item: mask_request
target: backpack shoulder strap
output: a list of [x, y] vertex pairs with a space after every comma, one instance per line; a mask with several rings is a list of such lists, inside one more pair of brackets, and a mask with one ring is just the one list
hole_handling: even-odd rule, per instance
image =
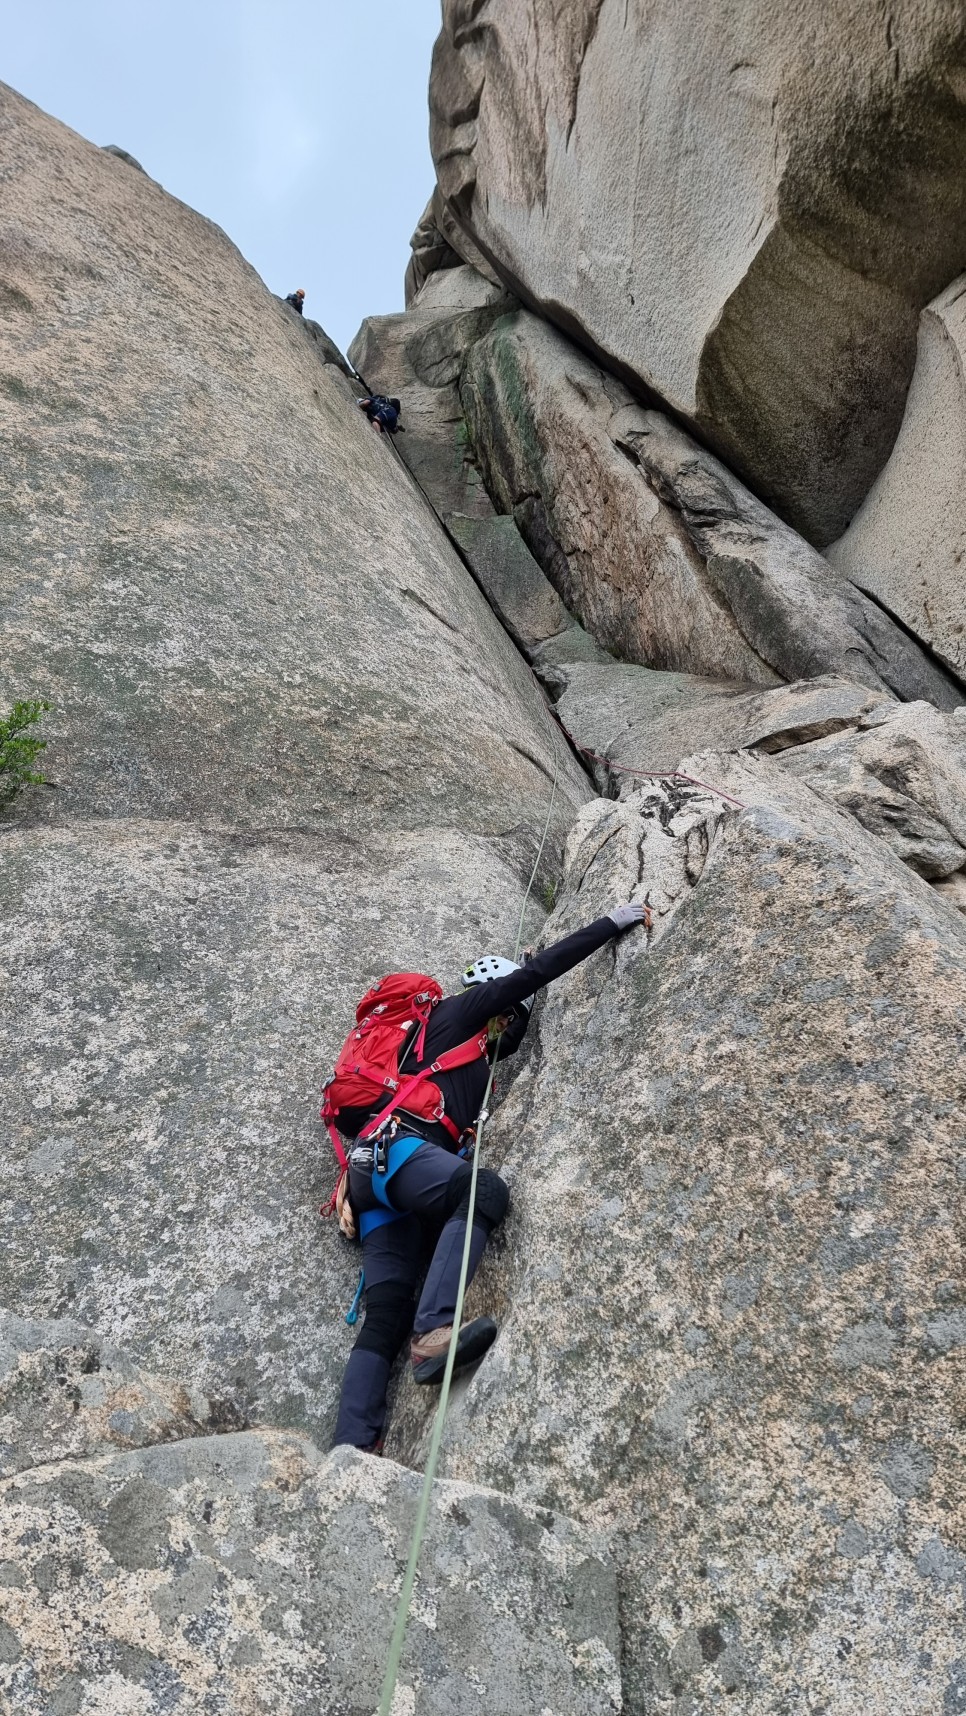
[[[435, 1075], [469, 1063], [486, 1055], [488, 1044], [488, 1034], [484, 1031], [481, 1035], [442, 1053], [432, 1064], [402, 1082], [387, 1105], [363, 1129], [358, 1136], [362, 1140], [371, 1139], [385, 1124], [398, 1106], [402, 1106], [415, 1089], [425, 1080]], [[340, 1168], [339, 1183], [348, 1168], [348, 1159], [335, 1125], [333, 1113], [323, 1108], [323, 1115]], [[338, 1183], [328, 1203], [320, 1207], [320, 1214], [329, 1215], [335, 1210], [338, 1191]], [[440, 1121], [456, 1140], [460, 1136], [453, 1122], [443, 1115]]]
[[359, 1135], [362, 1139], [371, 1139], [388, 1120], [396, 1108], [405, 1105], [406, 1101], [423, 1081], [438, 1074], [472, 1062], [486, 1054], [488, 1041], [487, 1035], [484, 1031], [481, 1035], [442, 1053], [434, 1062], [402, 1083], [389, 1102], [366, 1126]]

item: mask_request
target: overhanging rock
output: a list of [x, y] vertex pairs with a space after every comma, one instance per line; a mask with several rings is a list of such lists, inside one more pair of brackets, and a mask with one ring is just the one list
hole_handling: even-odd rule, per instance
[[966, 242], [964, 197], [966, 22], [961, 8], [938, 0], [916, 0], [886, 13], [853, 0], [817, 7], [744, 0], [725, 8], [691, 0], [576, 0], [564, 7], [546, 0], [446, 0], [430, 83], [431, 139], [440, 190], [451, 214], [519, 296], [672, 408], [786, 519], [820, 547], [837, 537], [883, 466], [898, 429], [913, 365], [918, 311], [962, 269]]

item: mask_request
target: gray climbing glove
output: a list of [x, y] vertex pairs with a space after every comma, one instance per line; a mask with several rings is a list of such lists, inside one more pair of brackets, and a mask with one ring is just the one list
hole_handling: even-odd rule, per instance
[[648, 930], [651, 926], [651, 916], [650, 909], [642, 904], [632, 902], [618, 905], [607, 914], [620, 933], [642, 923]]

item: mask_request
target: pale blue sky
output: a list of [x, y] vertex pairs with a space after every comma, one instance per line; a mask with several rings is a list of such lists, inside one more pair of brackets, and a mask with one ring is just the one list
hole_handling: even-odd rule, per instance
[[250, 0], [56, 0], [32, 7], [0, 0], [1, 79], [97, 144], [116, 143], [130, 151], [164, 187], [220, 224], [275, 292], [306, 288], [306, 309], [345, 350], [364, 315], [401, 309], [408, 241], [430, 193], [434, 177], [428, 146], [427, 88], [432, 44], [439, 29], [440, 0], [307, 0], [303, 7]]

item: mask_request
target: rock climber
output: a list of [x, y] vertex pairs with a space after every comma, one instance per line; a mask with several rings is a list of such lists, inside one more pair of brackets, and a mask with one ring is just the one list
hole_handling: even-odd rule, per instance
[[[423, 1385], [441, 1382], [452, 1334], [469, 1205], [472, 1168], [438, 1120], [413, 1122], [402, 1112], [388, 1148], [384, 1174], [379, 1175], [373, 1143], [357, 1142], [350, 1152], [347, 1192], [339, 1208], [342, 1230], [354, 1234], [357, 1221], [361, 1227], [366, 1299], [365, 1320], [346, 1364], [334, 1441], [374, 1453], [381, 1450], [389, 1377], [396, 1356], [409, 1335], [413, 1380]], [[503, 957], [484, 956], [462, 973], [462, 993], [439, 1001], [429, 1018], [420, 1058], [406, 1058], [406, 1075], [431, 1065], [444, 1052], [487, 1029], [487, 1056], [436, 1075], [445, 1103], [445, 1113], [461, 1132], [474, 1126], [484, 1097], [490, 1062], [515, 1053], [526, 1031], [535, 994], [616, 936], [651, 919], [647, 907], [632, 903], [618, 905], [607, 914], [517, 965]], [[495, 1170], [479, 1168], [467, 1280], [472, 1280], [490, 1233], [502, 1222], [509, 1202], [509, 1189]], [[497, 1335], [497, 1325], [486, 1316], [463, 1325], [456, 1340], [455, 1369], [461, 1369], [481, 1359]], [[378, 1110], [343, 1109], [337, 1123], [346, 1137], [354, 1139]], [[413, 1302], [428, 1240], [438, 1235], [417, 1307]]]
[[401, 411], [400, 399], [377, 395], [373, 395], [358, 399], [358, 406], [365, 411], [368, 419], [375, 429], [381, 433], [386, 432], [393, 434], [400, 428], [399, 419]]
[[296, 310], [298, 314], [302, 315], [305, 296], [305, 290], [300, 288], [286, 296], [284, 301]]

